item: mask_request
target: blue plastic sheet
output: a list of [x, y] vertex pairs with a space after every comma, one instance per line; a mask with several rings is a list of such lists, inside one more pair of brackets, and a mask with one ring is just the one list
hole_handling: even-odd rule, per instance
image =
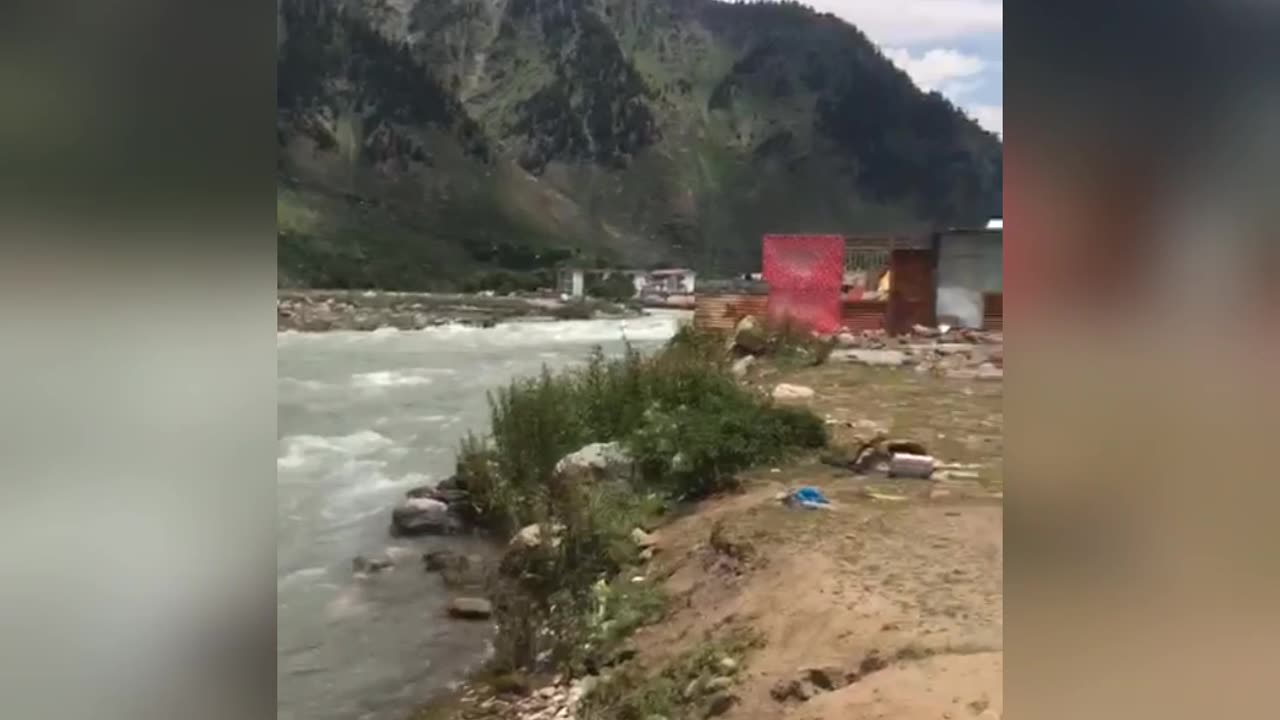
[[806, 486], [793, 491], [790, 496], [791, 502], [798, 504], [807, 506], [811, 505], [815, 506], [828, 505], [830, 504], [829, 500], [816, 488], [810, 486]]

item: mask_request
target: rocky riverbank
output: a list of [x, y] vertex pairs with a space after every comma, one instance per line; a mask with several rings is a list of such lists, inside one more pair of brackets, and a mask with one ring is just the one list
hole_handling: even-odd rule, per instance
[[487, 326], [513, 320], [534, 320], [583, 319], [639, 316], [642, 310], [593, 299], [566, 301], [556, 297], [528, 296], [503, 297], [481, 295], [410, 293], [371, 291], [282, 291], [277, 296], [277, 331], [323, 332], [335, 330], [370, 331], [385, 328], [413, 330], [448, 324]]
[[[870, 333], [828, 338], [834, 362], [796, 363], [793, 354], [763, 352], [739, 381], [763, 391], [785, 387], [801, 390], [775, 401], [825, 418], [830, 444], [820, 457], [801, 454], [742, 473], [739, 491], [712, 495], [630, 535], [630, 558], [611, 581], [599, 583], [599, 609], [588, 618], [603, 632], [586, 636], [593, 651], [583, 663], [540, 663], [477, 673], [453, 693], [419, 710], [413, 720], [573, 720], [710, 718], [784, 720], [799, 713], [814, 720], [842, 720], [863, 715], [900, 719], [964, 717], [998, 720], [1003, 707], [1001, 620], [1002, 382], [956, 382], [956, 371], [1002, 366], [1000, 335], [919, 328], [901, 339]], [[524, 548], [554, 548], [569, 529], [531, 525], [513, 536], [502, 565], [528, 570], [530, 564], [506, 562]], [[589, 454], [606, 484], [616, 446], [584, 448], [561, 461], [558, 468]], [[885, 463], [830, 462], [846, 453], [857, 460], [867, 448], [890, 451]], [[837, 352], [898, 352], [905, 361], [875, 362]], [[902, 460], [930, 460], [930, 473], [892, 465]], [[793, 502], [802, 490], [821, 499], [818, 503]], [[429, 561], [443, 572], [450, 559]]]

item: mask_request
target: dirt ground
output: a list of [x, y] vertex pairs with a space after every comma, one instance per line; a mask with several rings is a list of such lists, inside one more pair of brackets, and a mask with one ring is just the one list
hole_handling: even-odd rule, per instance
[[[656, 665], [730, 626], [747, 625], [764, 634], [764, 645], [751, 657], [733, 690], [740, 700], [723, 716], [737, 720], [829, 720], [999, 717], [1002, 712], [1002, 382], [941, 380], [908, 370], [834, 364], [796, 371], [762, 369], [750, 380], [768, 388], [781, 381], [813, 387], [816, 396], [802, 401], [828, 420], [836, 446], [849, 446], [877, 431], [923, 443], [941, 462], [960, 466], [927, 481], [863, 477], [813, 459], [751, 473], [741, 494], [714, 499], [658, 531], [661, 549], [650, 568], [650, 577], [662, 578], [674, 607], [666, 621], [641, 630], [633, 641], [642, 663]], [[805, 675], [806, 668], [836, 666], [857, 677], [851, 684], [826, 691], [811, 686], [808, 700], [774, 698], [771, 689]], [[777, 501], [778, 494], [801, 485], [817, 486], [835, 504], [830, 510], [793, 509]], [[711, 529], [719, 524], [719, 541], [711, 543]]]

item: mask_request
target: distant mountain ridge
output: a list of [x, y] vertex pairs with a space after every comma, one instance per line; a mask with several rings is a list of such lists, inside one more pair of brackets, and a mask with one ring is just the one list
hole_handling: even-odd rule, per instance
[[427, 288], [452, 286], [469, 273], [491, 268], [528, 270], [576, 256], [579, 262], [689, 265], [711, 274], [758, 268], [761, 234], [782, 231], [859, 232], [981, 222], [1001, 211], [1002, 143], [939, 95], [922, 93], [857, 28], [794, 3], [727, 4], [708, 0], [279, 0], [278, 91], [280, 283], [288, 285]]

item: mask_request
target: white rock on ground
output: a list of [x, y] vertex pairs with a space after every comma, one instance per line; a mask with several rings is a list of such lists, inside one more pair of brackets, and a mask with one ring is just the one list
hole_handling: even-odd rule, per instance
[[905, 353], [897, 350], [863, 349], [847, 349], [833, 352], [829, 359], [858, 363], [870, 366], [877, 366], [898, 367], [907, 363], [907, 357]]
[[810, 387], [792, 384], [782, 383], [775, 387], [772, 394], [773, 398], [778, 400], [791, 399], [805, 399], [812, 398], [815, 394], [814, 390]]
[[638, 547], [643, 549], [652, 547], [658, 544], [657, 537], [646, 532], [640, 528], [634, 528], [631, 534], [631, 539]]
[[448, 607], [448, 611], [451, 616], [462, 619], [488, 619], [492, 614], [492, 605], [486, 598], [460, 597], [452, 599]]
[[581, 473], [594, 477], [602, 477], [606, 479], [615, 479], [628, 475], [632, 468], [634, 462], [619, 442], [592, 443], [562, 458], [557, 464], [555, 469], [556, 473]]
[[[539, 524], [532, 524], [523, 528], [512, 537], [509, 545], [520, 546], [530, 549], [540, 547], [544, 540], [544, 527]], [[562, 526], [556, 525], [551, 528], [552, 541], [552, 547], [558, 546], [560, 539], [559, 535], [563, 532]]]

